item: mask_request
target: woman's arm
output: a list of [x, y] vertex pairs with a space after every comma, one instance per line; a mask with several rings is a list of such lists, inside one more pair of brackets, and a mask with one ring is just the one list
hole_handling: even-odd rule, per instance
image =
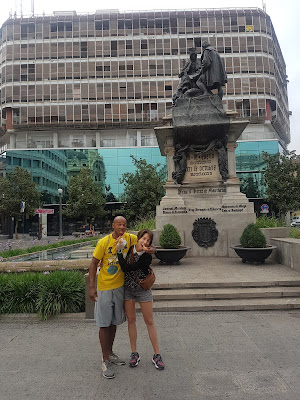
[[[117, 253], [118, 259], [123, 272], [135, 271], [139, 269], [143, 270], [147, 270], [151, 264], [152, 260], [152, 256], [150, 254], [144, 253], [140, 256], [138, 260], [133, 262], [134, 263], [127, 263], [126, 259], [124, 259], [122, 253]], [[131, 250], [132, 249], [128, 250], [131, 251]]]

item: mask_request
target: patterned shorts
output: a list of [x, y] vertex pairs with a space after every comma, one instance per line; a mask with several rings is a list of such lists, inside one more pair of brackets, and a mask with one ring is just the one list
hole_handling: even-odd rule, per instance
[[148, 302], [153, 300], [152, 296], [152, 292], [151, 289], [147, 290], [145, 290], [139, 287], [140, 288], [134, 288], [126, 287], [125, 285], [125, 300], [134, 300], [137, 302]]

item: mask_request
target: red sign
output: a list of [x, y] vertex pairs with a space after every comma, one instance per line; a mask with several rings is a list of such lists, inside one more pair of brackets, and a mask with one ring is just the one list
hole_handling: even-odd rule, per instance
[[36, 209], [35, 212], [35, 214], [54, 214], [54, 209]]

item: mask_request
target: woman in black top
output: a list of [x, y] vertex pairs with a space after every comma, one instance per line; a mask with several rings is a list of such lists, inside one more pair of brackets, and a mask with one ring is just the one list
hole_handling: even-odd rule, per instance
[[130, 367], [136, 367], [140, 361], [140, 357], [136, 347], [137, 343], [136, 315], [135, 302], [138, 301], [148, 330], [149, 337], [153, 347], [154, 353], [152, 360], [156, 368], [160, 370], [164, 368], [164, 364], [161, 357], [158, 344], [157, 333], [153, 318], [152, 295], [151, 289], [145, 290], [139, 286], [137, 279], [143, 280], [150, 272], [150, 267], [152, 260], [152, 256], [143, 251], [151, 245], [153, 238], [153, 233], [146, 229], [142, 229], [137, 236], [137, 244], [130, 247], [124, 260], [121, 249], [117, 251], [119, 263], [125, 275], [125, 283], [124, 281], [125, 293], [124, 307], [128, 323], [128, 329], [132, 354], [129, 363]]

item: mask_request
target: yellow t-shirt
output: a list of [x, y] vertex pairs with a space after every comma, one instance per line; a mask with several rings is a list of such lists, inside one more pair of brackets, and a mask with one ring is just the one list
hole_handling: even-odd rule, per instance
[[[99, 291], [110, 290], [115, 289], [124, 285], [124, 275], [119, 264], [116, 249], [116, 240], [112, 238], [112, 234], [111, 234], [99, 240], [93, 254], [94, 257], [102, 261], [101, 269], [98, 275], [97, 286]], [[137, 243], [137, 239], [136, 235], [125, 233], [124, 232], [123, 237], [126, 241], [126, 245], [122, 253], [127, 254], [129, 247]]]

